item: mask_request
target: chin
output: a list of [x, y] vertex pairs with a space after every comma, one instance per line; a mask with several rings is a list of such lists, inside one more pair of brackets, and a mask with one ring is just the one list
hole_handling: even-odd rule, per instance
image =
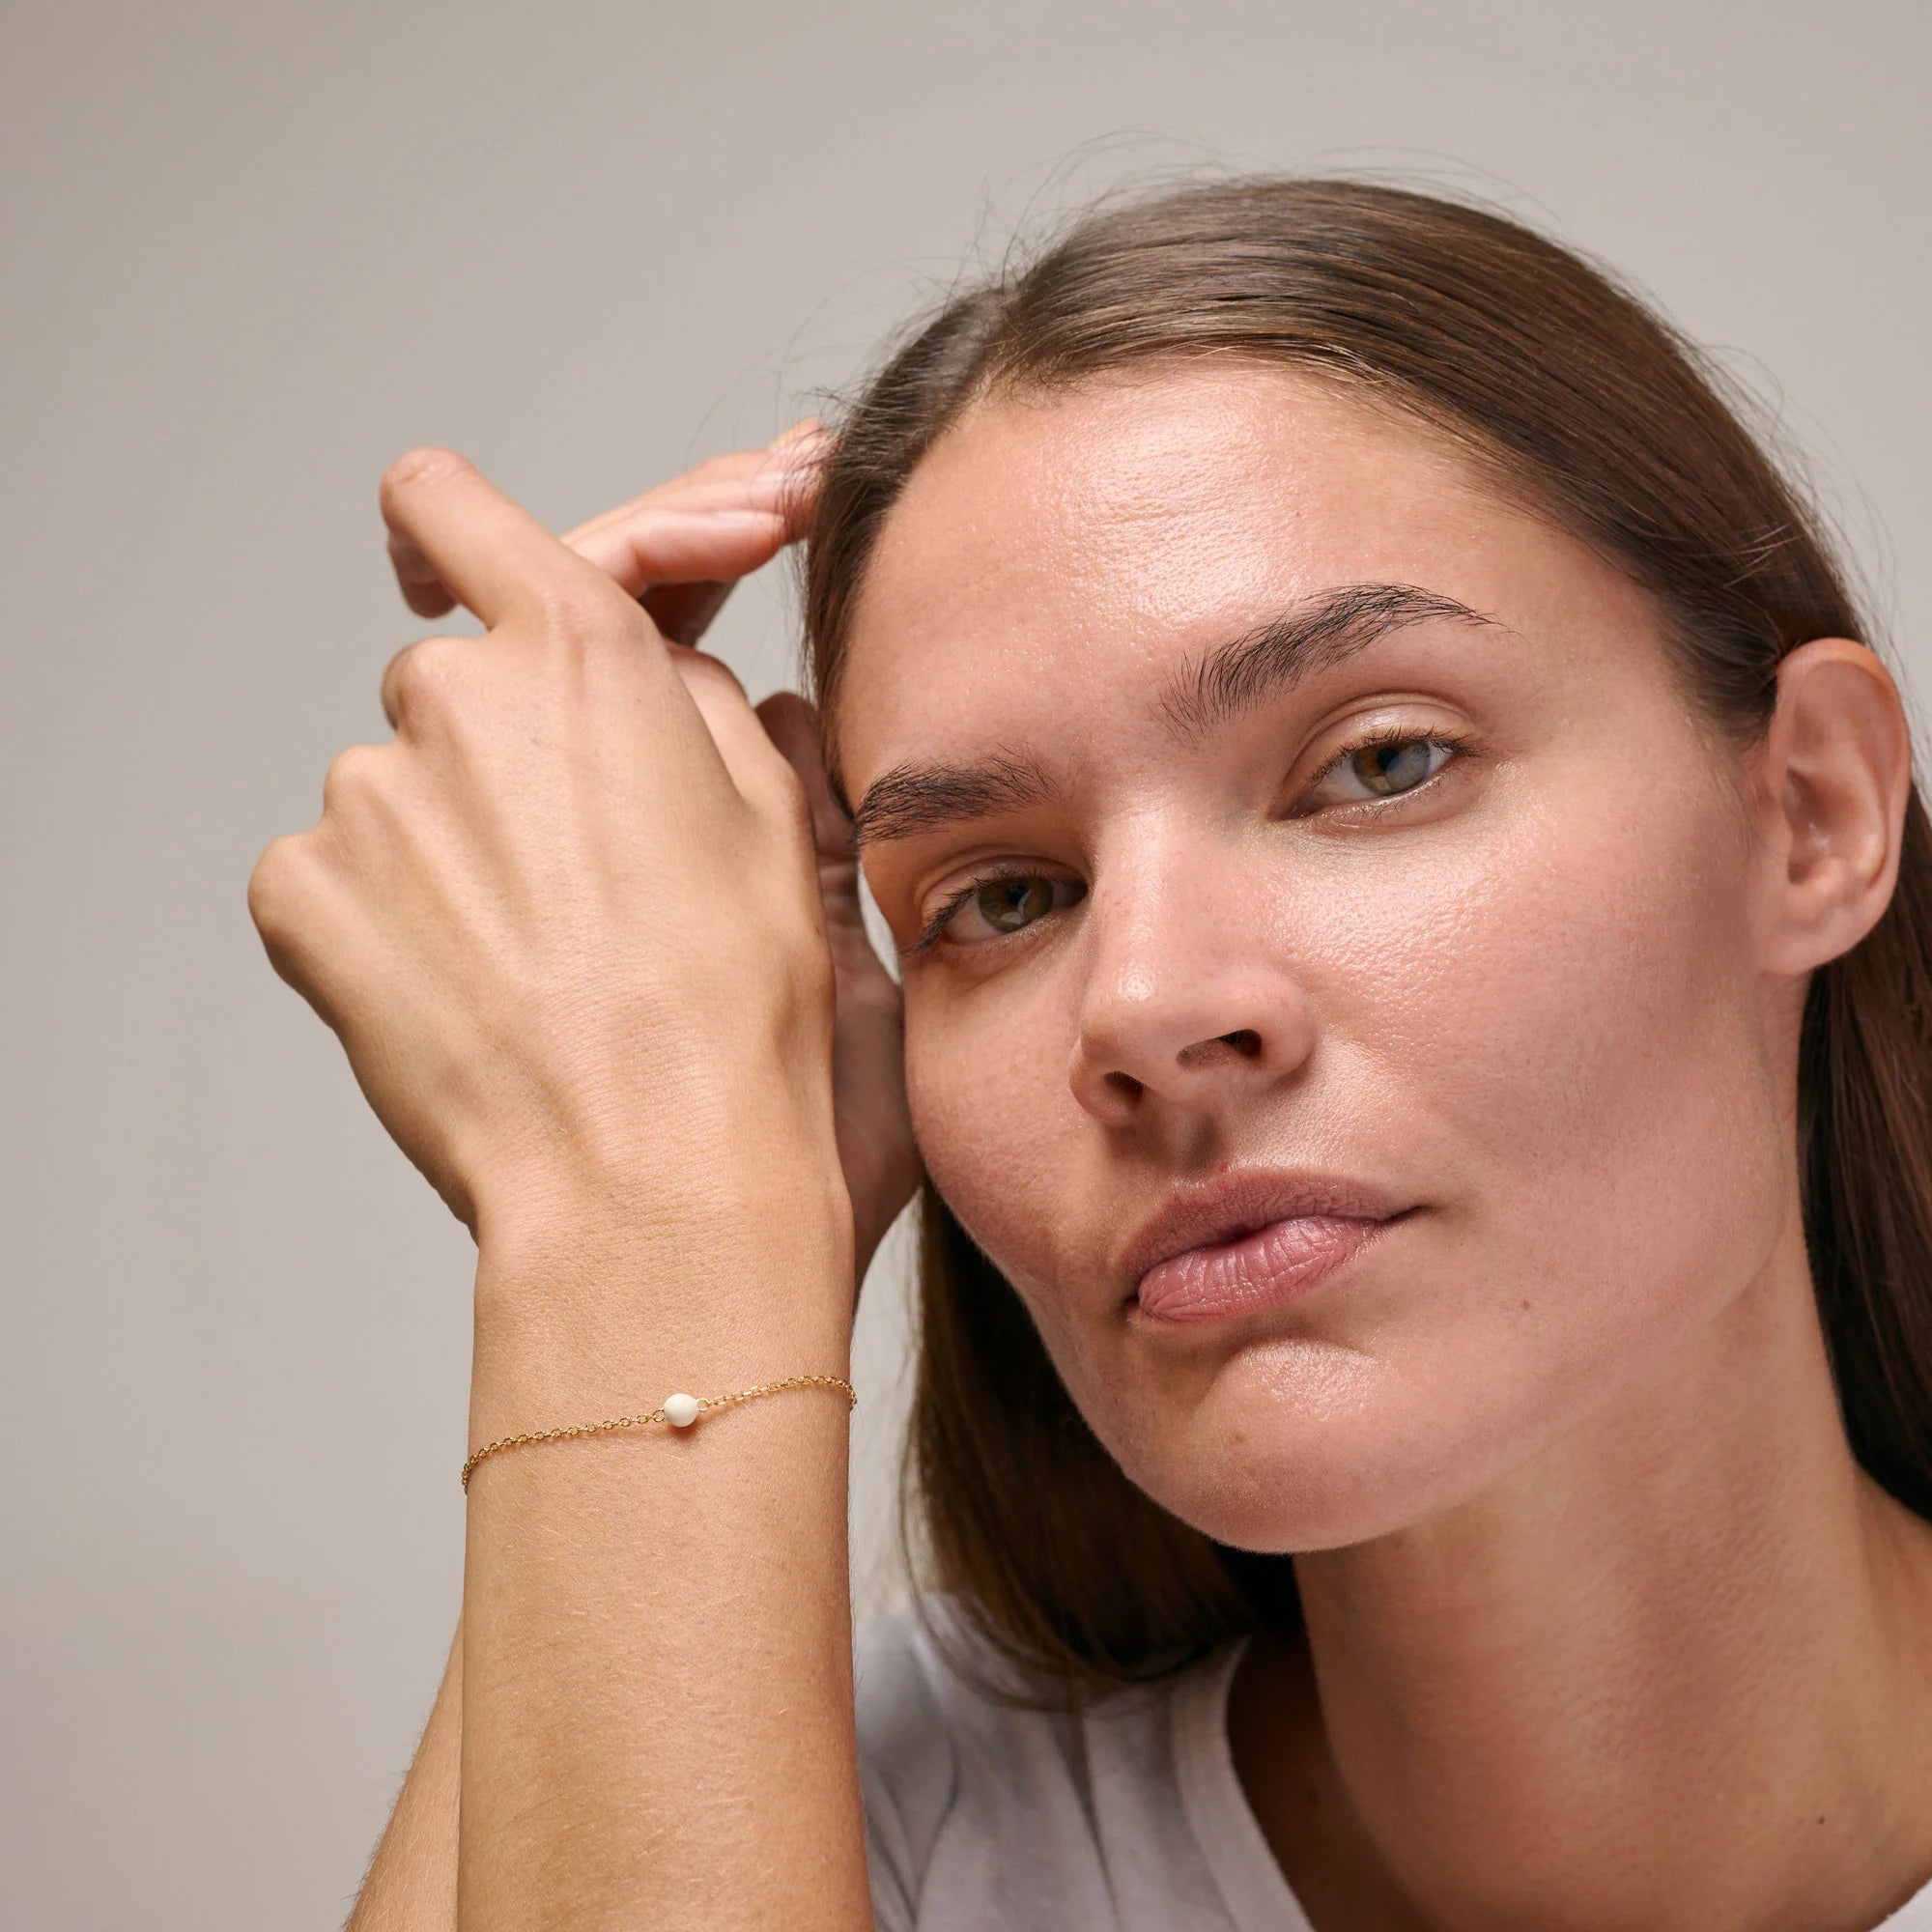
[[1588, 1401], [1584, 1366], [1571, 1388], [1543, 1381], [1532, 1394], [1498, 1370], [1479, 1378], [1441, 1371], [1417, 1378], [1388, 1357], [1304, 1336], [1249, 1345], [1217, 1366], [1206, 1391], [1141, 1390], [1136, 1400], [1081, 1403], [1096, 1434], [1129, 1479], [1169, 1512], [1219, 1543], [1262, 1553], [1303, 1553], [1353, 1546], [1412, 1527], [1458, 1505], [1523, 1464], [1574, 1423]]
[[1321, 1430], [1282, 1426], [1279, 1414], [1257, 1414], [1252, 1428], [1230, 1437], [1221, 1421], [1198, 1416], [1154, 1455], [1121, 1459], [1124, 1473], [1163, 1507], [1218, 1543], [1261, 1553], [1301, 1553], [1360, 1544], [1421, 1521], [1481, 1484], [1480, 1472], [1456, 1481], [1439, 1435], [1424, 1454], [1405, 1450], [1371, 1411], [1350, 1422], [1332, 1422]]

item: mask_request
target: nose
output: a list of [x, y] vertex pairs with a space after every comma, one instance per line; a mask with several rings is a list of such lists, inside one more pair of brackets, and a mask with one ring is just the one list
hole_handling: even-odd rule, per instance
[[1237, 853], [1209, 853], [1193, 840], [1142, 852], [1096, 872], [1082, 928], [1085, 955], [1068, 1082], [1081, 1106], [1108, 1126], [1130, 1126], [1156, 1112], [1225, 1113], [1300, 1070], [1314, 1049], [1315, 1016], [1293, 943], [1290, 889], [1277, 873]]

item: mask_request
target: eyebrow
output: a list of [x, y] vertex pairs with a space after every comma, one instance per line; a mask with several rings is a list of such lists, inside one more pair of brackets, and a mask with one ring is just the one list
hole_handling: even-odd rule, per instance
[[[1367, 582], [1330, 588], [1255, 625], [1173, 673], [1162, 691], [1160, 710], [1182, 737], [1197, 738], [1221, 722], [1286, 694], [1304, 678], [1336, 666], [1391, 633], [1424, 621], [1446, 620], [1478, 627], [1498, 627], [1495, 619], [1443, 594], [1397, 582]], [[1035, 756], [1005, 752], [969, 763], [903, 762], [870, 784], [852, 815], [858, 845], [913, 838], [950, 826], [1047, 804], [1055, 796], [1056, 783]]]
[[1493, 628], [1495, 620], [1448, 596], [1412, 585], [1393, 582], [1371, 582], [1336, 587], [1290, 608], [1218, 647], [1170, 679], [1162, 707], [1183, 734], [1198, 735], [1233, 715], [1283, 695], [1303, 678], [1338, 665], [1392, 632], [1432, 619]]
[[1051, 779], [1033, 757], [1001, 753], [970, 765], [906, 763], [893, 768], [869, 786], [853, 814], [857, 845], [910, 838], [954, 824], [1023, 810], [1048, 802], [1056, 789]]

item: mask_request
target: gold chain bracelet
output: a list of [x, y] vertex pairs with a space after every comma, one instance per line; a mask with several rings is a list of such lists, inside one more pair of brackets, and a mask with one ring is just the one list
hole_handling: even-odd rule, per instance
[[602, 1422], [516, 1435], [493, 1441], [474, 1451], [463, 1466], [461, 1480], [466, 1494], [472, 1470], [482, 1460], [499, 1451], [522, 1445], [558, 1440], [644, 1426], [661, 1420], [680, 1429], [689, 1428], [704, 1410], [725, 1406], [790, 1388], [811, 1385], [835, 1386], [847, 1392], [848, 1412], [857, 1406], [857, 1390], [841, 1377], [818, 1375], [803, 1375], [716, 1397], [698, 1398], [680, 1391], [668, 1395], [661, 1406], [646, 1414], [616, 1418]]

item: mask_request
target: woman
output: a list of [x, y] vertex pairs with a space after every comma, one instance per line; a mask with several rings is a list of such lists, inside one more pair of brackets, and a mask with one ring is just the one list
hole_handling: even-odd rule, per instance
[[[490, 635], [411, 645], [383, 680], [395, 740], [336, 760], [318, 827], [265, 853], [249, 899], [276, 965], [339, 1031], [371, 1102], [479, 1243], [465, 1602], [443, 1689], [353, 1922], [979, 1927], [1932, 1929], [1932, 862], [1902, 704], [1804, 511], [1666, 327], [1588, 266], [1496, 215], [1377, 185], [1243, 178], [1095, 208], [1030, 264], [947, 303], [826, 432], [713, 463], [557, 542], [446, 451], [412, 452], [384, 479], [393, 555], [415, 611], [472, 610]], [[720, 1394], [846, 1372], [854, 1283], [923, 1166], [923, 1320], [914, 1450], [929, 1594], [847, 1646], [845, 1394], [803, 1381], [712, 1417], [526, 1439], [644, 1410], [669, 1389]], [[725, 585], [803, 534], [815, 708], [745, 695], [695, 638]], [[853, 837], [900, 956], [900, 994], [864, 940]]]

